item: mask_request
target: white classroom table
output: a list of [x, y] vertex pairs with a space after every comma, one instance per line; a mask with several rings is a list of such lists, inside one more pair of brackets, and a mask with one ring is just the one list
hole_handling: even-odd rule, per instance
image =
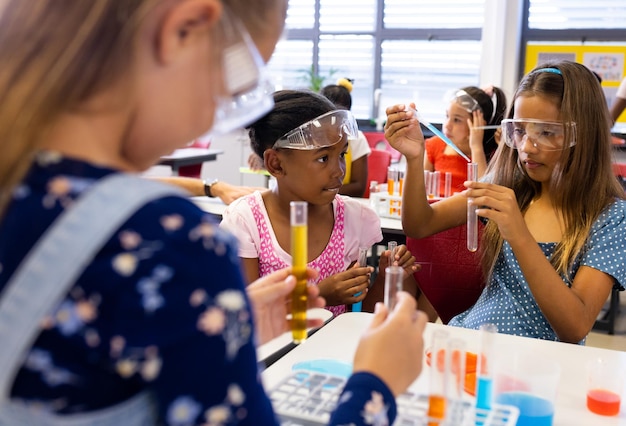
[[[554, 426], [583, 426], [626, 425], [626, 395], [622, 395], [621, 413], [614, 417], [601, 416], [590, 412], [586, 407], [585, 365], [587, 361], [599, 356], [618, 358], [622, 364], [626, 366], [626, 353], [604, 349], [498, 334], [495, 341], [498, 350], [530, 351], [543, 357], [558, 361], [562, 369], [555, 407]], [[365, 313], [345, 313], [335, 318], [309, 338], [265, 370], [262, 375], [265, 388], [270, 390], [291, 374], [293, 365], [305, 361], [324, 359], [332, 359], [342, 362], [351, 363], [359, 338], [371, 320], [373, 314]], [[429, 323], [424, 333], [425, 349], [430, 345], [430, 337], [433, 331], [439, 329], [446, 329], [452, 337], [462, 338], [466, 342], [468, 351], [477, 351], [479, 335], [477, 331]], [[413, 392], [428, 394], [428, 368], [424, 358], [422, 374], [410, 387]], [[385, 350], [401, 350], [401, 348], [388, 348]]]
[[[284, 350], [292, 345], [292, 333], [290, 331], [279, 336], [264, 344], [257, 347], [257, 361], [267, 364], [268, 360], [276, 354]], [[314, 308], [307, 311], [307, 318], [319, 318], [323, 320], [325, 324], [332, 319], [333, 315], [329, 310], [322, 308]], [[308, 329], [309, 334], [315, 329]]]

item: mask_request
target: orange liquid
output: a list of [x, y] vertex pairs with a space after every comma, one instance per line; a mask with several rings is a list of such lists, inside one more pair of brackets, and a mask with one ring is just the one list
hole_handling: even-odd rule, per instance
[[405, 179], [401, 178], [399, 180], [399, 195], [402, 195], [403, 191], [403, 186], [404, 180]]
[[394, 190], [395, 180], [388, 179], [388, 184], [387, 182], [388, 188], [388, 193], [389, 195], [393, 195], [394, 194]]
[[[446, 407], [446, 398], [438, 395], [430, 395], [429, 398], [429, 406], [427, 415], [429, 419], [428, 426], [437, 426], [441, 423], [439, 422], [444, 420]], [[439, 419], [441, 421], [436, 421]]]
[[610, 416], [617, 415], [620, 410], [620, 405], [621, 399], [619, 395], [610, 391], [602, 389], [593, 389], [588, 391], [587, 396], [587, 406], [589, 410], [597, 414]]

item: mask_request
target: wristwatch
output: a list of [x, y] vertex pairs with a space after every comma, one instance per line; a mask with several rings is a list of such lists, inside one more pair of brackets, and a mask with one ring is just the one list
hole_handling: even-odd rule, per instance
[[211, 187], [218, 182], [218, 179], [213, 179], [211, 180], [205, 180], [203, 181], [204, 187], [204, 192], [207, 197], [213, 198], [216, 196], [211, 193]]

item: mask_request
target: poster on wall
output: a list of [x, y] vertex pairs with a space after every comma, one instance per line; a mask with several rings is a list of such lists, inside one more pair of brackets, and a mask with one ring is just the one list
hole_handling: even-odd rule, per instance
[[[626, 46], [575, 43], [567, 44], [541, 43], [528, 43], [526, 47], [525, 73], [529, 72], [538, 64], [552, 60], [569, 60], [584, 64], [598, 75], [602, 79], [601, 83], [609, 108], [615, 99], [617, 89], [622, 79], [626, 77], [625, 64]], [[626, 111], [618, 118], [617, 122], [626, 125]]]

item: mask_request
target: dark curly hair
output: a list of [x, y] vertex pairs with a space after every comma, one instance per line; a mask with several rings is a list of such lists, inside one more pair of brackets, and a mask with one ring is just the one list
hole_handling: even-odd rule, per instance
[[323, 114], [338, 109], [335, 105], [325, 97], [312, 91], [300, 90], [283, 90], [273, 93], [274, 105], [271, 111], [261, 118], [247, 127], [253, 151], [262, 158], [265, 150], [272, 148], [276, 141], [288, 132], [309, 121]]

